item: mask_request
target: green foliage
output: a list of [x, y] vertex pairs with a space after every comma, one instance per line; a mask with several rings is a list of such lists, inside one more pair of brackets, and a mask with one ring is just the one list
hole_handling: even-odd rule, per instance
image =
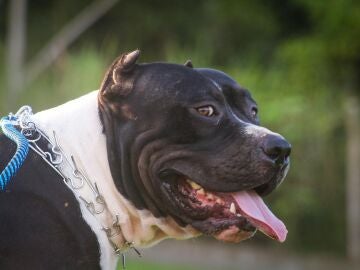
[[76, 53], [65, 54], [56, 64], [54, 67], [49, 70], [26, 91], [19, 101], [19, 105], [26, 103], [31, 103], [36, 112], [37, 111], [58, 105], [67, 100], [84, 94], [88, 92], [99, 88], [103, 75], [105, 74], [106, 68], [109, 63], [105, 63], [106, 58], [97, 52], [94, 48], [88, 47]]

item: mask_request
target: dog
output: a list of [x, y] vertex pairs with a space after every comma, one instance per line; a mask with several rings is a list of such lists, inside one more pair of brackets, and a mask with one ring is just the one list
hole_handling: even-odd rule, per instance
[[[272, 214], [261, 198], [274, 190], [283, 180], [288, 170], [291, 146], [282, 136], [259, 125], [257, 105], [250, 93], [229, 76], [218, 70], [203, 68], [194, 68], [189, 61], [182, 65], [161, 62], [137, 64], [140, 52], [136, 51], [121, 55], [109, 68], [99, 89], [84, 96], [54, 108], [27, 116], [25, 126], [32, 124], [32, 130], [38, 138], [30, 140], [33, 147], [21, 168], [0, 194], [0, 269], [115, 269], [119, 254], [130, 248], [141, 248], [153, 245], [166, 238], [187, 239], [203, 234], [210, 235], [220, 240], [237, 243], [252, 236], [257, 229], [280, 242], [285, 240], [287, 232], [284, 224]], [[16, 149], [16, 145], [2, 134], [0, 140], [0, 172], [4, 168]]]

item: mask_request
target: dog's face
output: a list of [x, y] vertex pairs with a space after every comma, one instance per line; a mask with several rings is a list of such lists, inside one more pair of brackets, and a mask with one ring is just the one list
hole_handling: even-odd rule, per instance
[[116, 185], [120, 192], [139, 208], [147, 208], [157, 216], [172, 215], [181, 225], [189, 224], [204, 233], [225, 241], [238, 242], [251, 236], [257, 228], [274, 238], [283, 242], [286, 236], [286, 228], [268, 209], [260, 197], [271, 192], [284, 179], [289, 163], [290, 145], [279, 135], [259, 126], [256, 103], [248, 92], [227, 75], [219, 71], [208, 69], [194, 69], [189, 66], [162, 63], [136, 64], [139, 52], [135, 51], [120, 58], [111, 66], [102, 84], [99, 96], [99, 108], [107, 139], [108, 153], [111, 171]]

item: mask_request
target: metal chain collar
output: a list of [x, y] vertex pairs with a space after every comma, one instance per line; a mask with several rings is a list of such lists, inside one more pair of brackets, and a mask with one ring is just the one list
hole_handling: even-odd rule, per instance
[[[114, 216], [110, 213], [103, 195], [99, 191], [96, 182], [92, 182], [79, 167], [76, 162], [74, 157], [71, 155], [69, 160], [62, 150], [54, 130], [53, 132], [54, 144], [45, 133], [38, 128], [31, 118], [33, 114], [30, 106], [22, 106], [13, 118], [12, 124], [19, 127], [21, 133], [25, 136], [29, 143], [29, 147], [36, 153], [56, 172], [57, 172], [64, 182], [79, 198], [83, 203], [87, 210], [97, 219], [101, 226], [114, 250], [115, 254], [122, 257], [122, 266], [125, 270], [125, 251], [132, 249], [141, 257], [140, 252], [134, 247], [132, 243], [125, 240], [122, 246], [119, 246], [111, 239], [117, 236], [121, 236], [121, 228], [119, 222], [119, 215]], [[107, 211], [112, 217], [113, 221], [111, 226], [107, 226], [100, 221], [99, 215]], [[79, 194], [79, 192], [86, 184], [91, 190], [93, 194], [93, 199], [86, 199]], [[67, 176], [63, 171], [63, 167], [70, 167], [72, 172], [72, 176]], [[42, 139], [46, 141], [47, 147], [40, 146], [38, 142]]]

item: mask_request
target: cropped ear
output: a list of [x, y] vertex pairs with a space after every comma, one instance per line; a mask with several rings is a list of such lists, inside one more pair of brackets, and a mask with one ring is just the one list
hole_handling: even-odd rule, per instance
[[190, 59], [188, 60], [183, 64], [186, 66], [190, 68], [193, 68], [193, 65], [191, 60]]
[[133, 87], [134, 80], [133, 76], [134, 70], [137, 65], [136, 63], [140, 55], [140, 50], [136, 50], [131, 52], [123, 54], [114, 61], [106, 73], [103, 81], [100, 88], [100, 93], [103, 97], [107, 98], [111, 98], [115, 96], [127, 96], [131, 91]]

